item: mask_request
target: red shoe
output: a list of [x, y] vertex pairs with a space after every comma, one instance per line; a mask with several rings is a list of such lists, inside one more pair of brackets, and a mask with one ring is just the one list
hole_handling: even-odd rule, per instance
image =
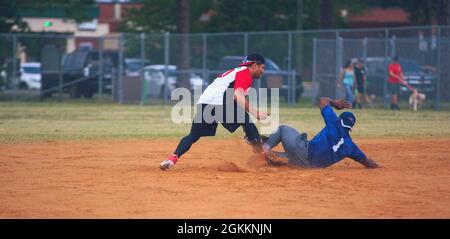
[[161, 161], [160, 168], [162, 170], [164, 170], [172, 168], [176, 163], [178, 160], [178, 156], [175, 154], [171, 154], [173, 155], [168, 156], [168, 158], [162, 162]]

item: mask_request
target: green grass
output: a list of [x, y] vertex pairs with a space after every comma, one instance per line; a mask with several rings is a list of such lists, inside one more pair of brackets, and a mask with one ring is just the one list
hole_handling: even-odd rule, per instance
[[[170, 120], [172, 106], [136, 105], [119, 105], [112, 103], [104, 103], [79, 101], [61, 103], [53, 102], [34, 102], [0, 103], [0, 143], [70, 140], [99, 139], [177, 139], [189, 132], [190, 124], [175, 124]], [[404, 110], [399, 112], [367, 109], [363, 110], [353, 110], [357, 116], [357, 124], [352, 135], [359, 137], [390, 137], [394, 138], [403, 137], [450, 137], [450, 112], [421, 111], [415, 112]], [[311, 136], [318, 132], [323, 126], [323, 121], [317, 108], [299, 106], [290, 108], [284, 106], [280, 110], [280, 123], [289, 125], [307, 133]], [[218, 138], [242, 137], [242, 131], [234, 135], [228, 133], [219, 126]]]

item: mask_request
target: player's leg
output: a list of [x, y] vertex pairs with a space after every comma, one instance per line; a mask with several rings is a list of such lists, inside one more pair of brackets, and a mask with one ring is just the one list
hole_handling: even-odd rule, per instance
[[[309, 164], [307, 160], [307, 147], [306, 134], [298, 132], [297, 130], [293, 128], [288, 126], [283, 125], [278, 128], [277, 132], [281, 137], [281, 142], [287, 156], [289, 164], [291, 164], [305, 168], [309, 167]], [[272, 142], [267, 141], [271, 144]], [[267, 146], [262, 146], [265, 147]]]
[[263, 144], [263, 148], [264, 152], [268, 152], [273, 148], [278, 145], [281, 141], [281, 127], [284, 127], [282, 126], [284, 125], [280, 126], [271, 134], [269, 136], [265, 143]]
[[359, 90], [358, 91], [360, 94], [360, 100], [362, 104], [368, 104], [369, 102], [367, 100], [367, 94], [365, 84], [362, 84]]
[[203, 109], [207, 106], [203, 105], [202, 108], [198, 107], [197, 113], [192, 124], [190, 133], [186, 136], [182, 138], [173, 154], [168, 156], [169, 157], [160, 164], [160, 168], [164, 170], [173, 167], [177, 162], [180, 157], [189, 150], [194, 143], [197, 142], [200, 137], [207, 136], [214, 136], [216, 132], [217, 126], [217, 122], [209, 123], [203, 119]]
[[397, 93], [393, 92], [391, 96], [391, 109], [395, 109], [395, 108], [398, 103]]
[[[262, 149], [261, 138], [258, 130], [256, 126], [252, 121], [249, 114], [239, 106], [237, 104], [234, 100], [233, 102], [233, 108], [229, 109], [225, 104], [223, 114], [222, 126], [226, 129], [231, 133], [234, 133], [239, 127], [243, 128], [245, 135], [245, 140], [248, 144], [252, 146], [254, 153], [261, 153]], [[233, 112], [231, 121], [226, 116]], [[234, 110], [231, 112], [227, 112], [227, 110]]]
[[353, 99], [352, 86], [350, 85], [344, 84], [345, 92], [345, 99], [348, 101], [353, 103]]
[[262, 147], [261, 137], [257, 128], [255, 124], [249, 120], [242, 124], [241, 125], [245, 133], [245, 138], [246, 142], [252, 146], [254, 152], [257, 153], [262, 153], [263, 150]]
[[362, 109], [363, 101], [365, 105], [368, 102], [366, 102], [364, 97], [365, 93], [365, 89], [363, 84], [362, 83], [358, 85], [357, 90], [357, 95], [356, 99], [357, 103], [357, 108], [358, 106], [361, 110]]
[[356, 103], [356, 107], [354, 108], [360, 108], [360, 109], [362, 108], [361, 103], [362, 102], [361, 99], [362, 98], [361, 95], [362, 95], [358, 90], [358, 92], [355, 98]]
[[163, 161], [160, 165], [160, 168], [164, 170], [173, 167], [177, 162], [181, 156], [189, 150], [194, 143], [198, 141], [198, 140], [201, 136], [196, 135], [191, 133], [186, 136], [182, 138], [173, 154], [169, 155], [167, 159]]
[[286, 152], [287, 152], [285, 145], [288, 148], [292, 148], [288, 145], [290, 144], [289, 140], [294, 142], [296, 137], [300, 135], [300, 133], [295, 129], [291, 127], [284, 125], [280, 125], [275, 132], [273, 132], [265, 143], [263, 147], [263, 148], [265, 152], [269, 151], [276, 146], [281, 142], [282, 142]]
[[389, 83], [389, 90], [391, 94], [391, 107], [389, 107], [393, 110], [397, 110], [399, 109], [398, 104], [398, 92], [399, 84], [393, 83]]
[[189, 134], [183, 138], [182, 138], [177, 147], [174, 153], [174, 154], [178, 156], [178, 158], [179, 158], [190, 149], [192, 145], [200, 139], [200, 138], [201, 137], [191, 133]]
[[293, 154], [295, 153], [296, 147], [296, 143], [297, 137], [301, 136], [300, 135], [300, 132], [293, 128], [288, 126], [280, 126], [281, 135], [281, 139], [282, 145], [285, 151], [288, 155]]
[[304, 168], [309, 168], [310, 166], [308, 159], [308, 146], [307, 137], [306, 133], [299, 133], [296, 129], [289, 127], [284, 127], [282, 134], [282, 144], [284, 149], [288, 156], [289, 164], [297, 166]]

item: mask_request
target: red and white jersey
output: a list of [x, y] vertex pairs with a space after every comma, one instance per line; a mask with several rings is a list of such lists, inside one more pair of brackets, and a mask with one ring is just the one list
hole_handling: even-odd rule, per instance
[[197, 104], [222, 105], [223, 105], [224, 98], [227, 88], [234, 88], [234, 90], [241, 89], [246, 94], [248, 90], [252, 84], [252, 78], [248, 68], [244, 66], [227, 71], [219, 76], [208, 86], [200, 97]]

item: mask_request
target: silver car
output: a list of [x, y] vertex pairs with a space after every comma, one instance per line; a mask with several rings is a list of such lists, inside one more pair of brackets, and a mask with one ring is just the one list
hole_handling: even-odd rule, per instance
[[[168, 65], [168, 69], [167, 88], [165, 88], [165, 65], [150, 65], [145, 67], [144, 68], [144, 78], [146, 82], [147, 86], [147, 94], [152, 97], [157, 97], [164, 96], [164, 90], [166, 90], [169, 97], [171, 92], [178, 87], [177, 78], [177, 74], [178, 74], [176, 65]], [[191, 72], [190, 77], [190, 81], [191, 91], [198, 90], [203, 90], [207, 85], [206, 81], [199, 76]]]

